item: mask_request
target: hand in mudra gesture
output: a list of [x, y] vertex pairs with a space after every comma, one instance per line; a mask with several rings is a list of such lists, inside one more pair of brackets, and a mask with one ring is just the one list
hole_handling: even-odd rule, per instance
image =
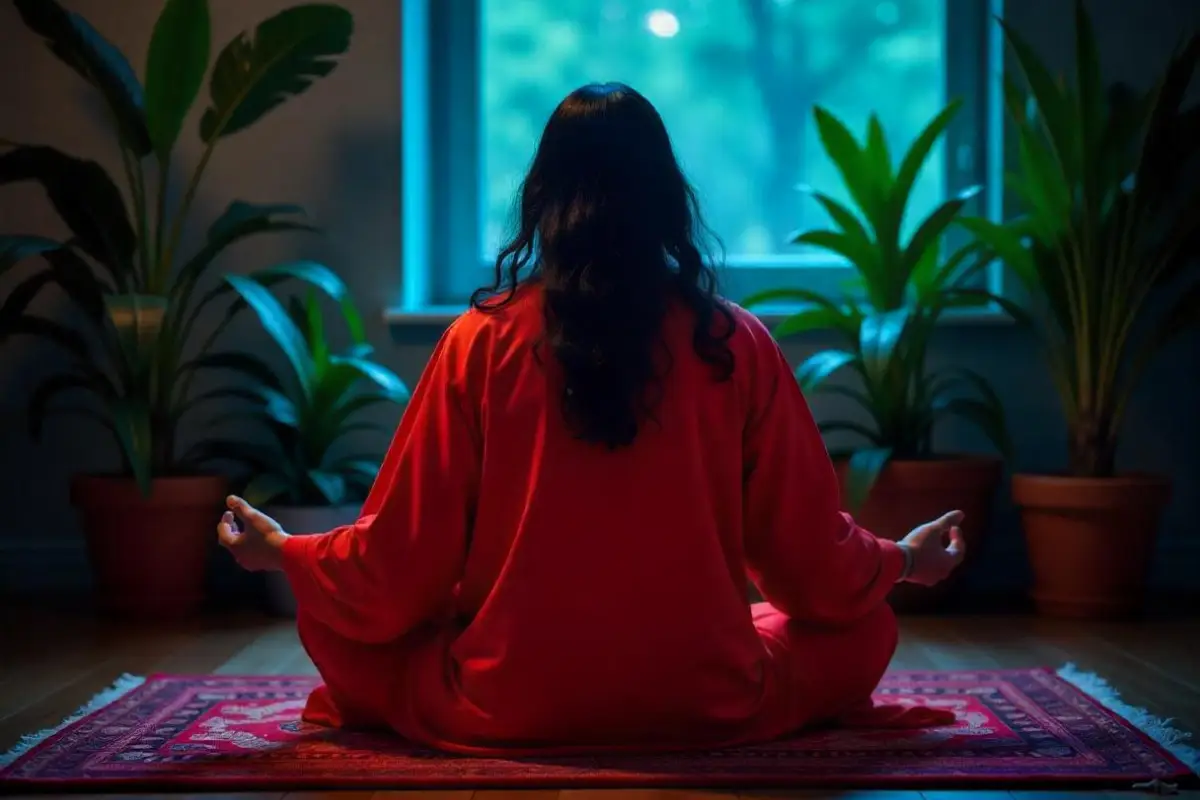
[[912, 558], [912, 567], [905, 581], [925, 586], [933, 586], [944, 580], [963, 562], [966, 552], [966, 545], [959, 527], [965, 515], [957, 510], [948, 513], [936, 520], [913, 529], [900, 543], [910, 551]]
[[219, 542], [230, 552], [241, 567], [250, 571], [273, 571], [282, 569], [282, 546], [288, 535], [275, 520], [255, 508], [239, 497], [231, 496], [226, 500], [228, 510], [223, 514], [217, 528]]

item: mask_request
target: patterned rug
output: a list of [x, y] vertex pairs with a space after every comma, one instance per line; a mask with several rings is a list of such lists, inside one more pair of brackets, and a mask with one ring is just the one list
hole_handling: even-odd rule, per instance
[[298, 720], [305, 698], [317, 681], [307, 677], [154, 676], [144, 681], [129, 677], [56, 731], [32, 736], [6, 757], [8, 765], [0, 774], [3, 788], [113, 790], [117, 788], [189, 790], [552, 787], [949, 787], [1129, 787], [1148, 781], [1153, 788], [1193, 778], [1197, 753], [1163, 723], [1124, 705], [1101, 680], [1067, 668], [1061, 671], [901, 672], [888, 675], [877, 691], [881, 699], [954, 709], [958, 724], [926, 731], [818, 731], [773, 744], [724, 751], [676, 754], [507, 759], [453, 757], [408, 745], [393, 737], [317, 729]]

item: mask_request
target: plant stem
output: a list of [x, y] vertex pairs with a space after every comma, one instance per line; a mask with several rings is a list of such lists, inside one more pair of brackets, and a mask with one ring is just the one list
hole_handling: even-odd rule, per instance
[[173, 257], [180, 244], [182, 236], [184, 223], [195, 197], [201, 179], [214, 150], [218, 138], [214, 136], [207, 146], [197, 166], [190, 179], [178, 212], [173, 221], [170, 234], [166, 248], [158, 265], [159, 274], [164, 285], [169, 272]]
[[[163, 250], [165, 230], [167, 222], [167, 195], [169, 184], [170, 154], [160, 154], [158, 161], [159, 173], [157, 200], [157, 209], [155, 231], [155, 240], [154, 263], [158, 265], [163, 265]], [[160, 267], [159, 272], [164, 274], [170, 271]], [[162, 288], [165, 293], [165, 280]]]

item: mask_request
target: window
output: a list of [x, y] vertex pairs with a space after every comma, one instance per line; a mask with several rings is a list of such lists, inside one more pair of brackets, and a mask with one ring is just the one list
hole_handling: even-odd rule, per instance
[[623, 81], [642, 91], [661, 111], [685, 170], [698, 190], [706, 220], [722, 240], [727, 268], [722, 276], [725, 293], [735, 299], [755, 289], [788, 284], [831, 290], [845, 282], [847, 266], [822, 253], [789, 244], [792, 231], [826, 225], [825, 213], [796, 187], [808, 183], [843, 199], [840, 180], [817, 142], [811, 110], [814, 103], [827, 107], [861, 133], [871, 112], [879, 114], [895, 153], [954, 96], [965, 105], [914, 190], [913, 211], [925, 213], [951, 193], [981, 182], [989, 188], [972, 212], [996, 214], [999, 182], [991, 179], [998, 166], [997, 56], [996, 0], [404, 0], [405, 308], [413, 312], [429, 306], [461, 306], [471, 291], [489, 281], [495, 253], [507, 233], [515, 191], [529, 163], [545, 120], [565, 94], [588, 81]]

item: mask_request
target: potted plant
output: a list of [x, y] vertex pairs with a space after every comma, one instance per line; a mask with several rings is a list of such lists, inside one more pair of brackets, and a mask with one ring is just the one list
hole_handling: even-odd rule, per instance
[[[251, 467], [254, 474], [242, 493], [249, 503], [262, 507], [291, 534], [321, 533], [354, 522], [377, 473], [389, 433], [381, 430], [378, 446], [347, 453], [346, 439], [355, 431], [379, 431], [376, 425], [362, 419], [362, 411], [382, 403], [401, 404], [409, 398], [406, 386], [398, 376], [374, 360], [352, 306], [345, 300], [342, 305], [354, 341], [346, 353], [335, 354], [327, 338], [317, 295], [310, 291], [303, 302], [293, 297], [288, 310], [259, 283], [238, 275], [226, 279], [256, 314], [285, 357], [288, 370], [283, 377], [253, 356], [241, 355], [239, 368], [247, 379], [240, 391], [256, 405], [252, 415], [270, 432], [271, 443], [267, 447], [233, 451], [228, 456]], [[295, 614], [295, 601], [285, 578], [280, 573], [267, 574], [268, 603], [275, 613]]]
[[[1181, 109], [1200, 55], [1200, 39], [1193, 34], [1173, 57], [1155, 86], [1143, 94], [1121, 86], [1106, 93], [1102, 83], [1095, 38], [1083, 2], [1076, 0], [1075, 76], [1071, 83], [1057, 80], [1020, 35], [1004, 27], [1025, 88], [1010, 79], [1006, 101], [1019, 152], [1009, 183], [1025, 215], [1003, 226], [976, 218], [962, 222], [1013, 270], [1029, 300], [1021, 318], [1038, 337], [1047, 359], [1067, 425], [1067, 470], [1060, 474], [1017, 474], [1013, 480], [1013, 497], [1020, 508], [1034, 576], [1033, 599], [1043, 613], [1075, 617], [1121, 615], [1137, 610], [1142, 601], [1162, 510], [1169, 498], [1170, 482], [1163, 476], [1118, 472], [1116, 462], [1121, 429], [1131, 396], [1146, 368], [1167, 340], [1200, 322], [1200, 280], [1184, 266], [1194, 262], [1200, 240], [1200, 196], [1195, 179], [1196, 154], [1200, 146], [1200, 108]], [[1162, 300], [1162, 316], [1148, 312]]]
[[[169, 186], [175, 143], [209, 69], [210, 27], [206, 0], [167, 0], [156, 23], [146, 59], [145, 89], [124, 55], [81, 17], [51, 0], [13, 0], [24, 25], [102, 98], [121, 156], [124, 193], [101, 165], [48, 147], [0, 140], [0, 184], [38, 181], [70, 233], [63, 242], [28, 236], [0, 236], [0, 279], [18, 262], [40, 255], [42, 268], [22, 276], [0, 304], [0, 340], [29, 335], [64, 349], [70, 358], [68, 369], [47, 378], [31, 392], [29, 419], [35, 437], [50, 412], [82, 413], [106, 428], [118, 444], [121, 464], [108, 475], [77, 475], [70, 490], [73, 503], [79, 508], [100, 601], [111, 609], [135, 615], [181, 615], [200, 604], [214, 517], [226, 491], [226, 480], [204, 468], [212, 441], [184, 450], [181, 433], [204, 403], [227, 396], [225, 388], [196, 394], [193, 382], [199, 372], [228, 366], [225, 354], [213, 352], [214, 340], [244, 305], [227, 284], [204, 286], [216, 258], [237, 242], [263, 233], [312, 230], [297, 206], [233, 203], [209, 226], [206, 238], [190, 253], [181, 245], [196, 191], [217, 146], [332, 71], [349, 44], [353, 20], [348, 12], [332, 5], [307, 5], [284, 10], [228, 43], [217, 57], [209, 78], [209, 97], [197, 131], [205, 147], [177, 204]], [[288, 278], [304, 279], [341, 298], [346, 289], [336, 275], [318, 264], [300, 263], [259, 271], [252, 278], [266, 285]], [[50, 286], [58, 289], [78, 307], [81, 328], [35, 314], [29, 304]], [[73, 391], [91, 400], [79, 406], [53, 406], [59, 396]]]
[[[865, 140], [861, 144], [841, 121], [820, 106], [813, 111], [821, 143], [838, 170], [853, 203], [853, 208], [822, 192], [809, 190], [836, 227], [802, 233], [793, 241], [818, 247], [844, 258], [854, 270], [856, 293], [833, 297], [802, 288], [767, 291], [745, 299], [747, 306], [758, 307], [783, 301], [802, 305], [773, 329], [778, 338], [816, 329], [836, 333], [840, 346], [811, 354], [795, 371], [803, 391], [837, 394], [865, 413], [865, 419], [834, 419], [819, 422], [823, 433], [846, 432], [863, 442], [847, 453], [835, 453], [845, 508], [875, 534], [898, 540], [916, 526], [955, 508], [965, 511], [963, 530], [969, 553], [976, 553], [989, 521], [992, 501], [1002, 471], [1000, 458], [936, 453], [931, 442], [934, 428], [944, 417], [959, 416], [978, 426], [1003, 454], [1009, 450], [1003, 410], [996, 394], [983, 377], [964, 366], [935, 371], [927, 366], [927, 352], [937, 324], [947, 310], [986, 303], [994, 298], [971, 281], [989, 261], [974, 241], [951, 250], [944, 245], [948, 230], [978, 188], [970, 189], [944, 202], [913, 225], [911, 236], [902, 233], [914, 181], [960, 105], [952, 102], [923, 129], [896, 167], [892, 162], [881, 123], [872, 115]], [[903, 584], [891, 595], [894, 605], [911, 611], [935, 606], [954, 584], [932, 590]], [[828, 381], [840, 372], [853, 376], [853, 385]]]

